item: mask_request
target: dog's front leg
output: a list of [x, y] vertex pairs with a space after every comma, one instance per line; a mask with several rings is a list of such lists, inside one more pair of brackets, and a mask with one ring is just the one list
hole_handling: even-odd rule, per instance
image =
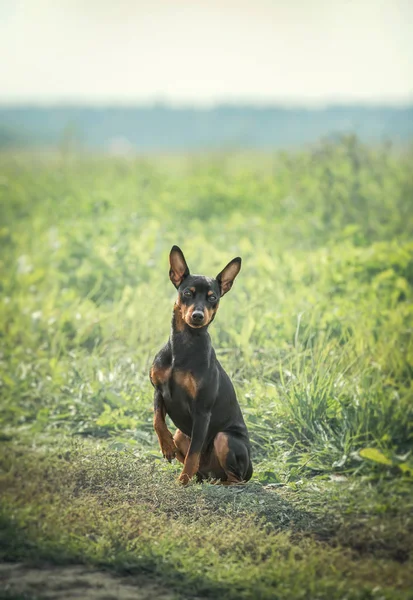
[[201, 453], [206, 439], [211, 416], [211, 412], [209, 408], [201, 407], [197, 406], [198, 399], [194, 399], [195, 411], [191, 436], [191, 440], [188, 451], [186, 455], [183, 469], [181, 474], [179, 477], [179, 482], [184, 485], [188, 484], [191, 478], [198, 472]]
[[177, 451], [171, 432], [168, 430], [165, 419], [166, 411], [161, 391], [159, 389], [155, 389], [154, 396], [154, 428], [158, 438], [160, 447], [163, 455], [170, 463], [175, 456]]

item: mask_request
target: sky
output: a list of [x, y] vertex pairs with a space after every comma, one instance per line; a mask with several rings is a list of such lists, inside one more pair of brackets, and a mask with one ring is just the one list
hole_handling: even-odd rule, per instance
[[413, 0], [80, 0], [0, 0], [0, 103], [88, 103], [93, 104], [166, 102], [178, 105], [212, 105], [222, 102], [233, 103], [318, 105], [334, 102], [403, 104], [413, 102]]

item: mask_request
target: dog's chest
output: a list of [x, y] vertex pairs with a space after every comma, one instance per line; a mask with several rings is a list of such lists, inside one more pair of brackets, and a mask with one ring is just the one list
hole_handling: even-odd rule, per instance
[[176, 369], [172, 369], [170, 376], [163, 389], [163, 395], [166, 411], [176, 426], [189, 436], [192, 428], [192, 418], [195, 399], [196, 397], [197, 383], [195, 378], [191, 372]]

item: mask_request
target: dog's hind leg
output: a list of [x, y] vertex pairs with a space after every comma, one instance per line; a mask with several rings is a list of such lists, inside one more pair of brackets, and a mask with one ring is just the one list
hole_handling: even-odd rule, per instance
[[214, 439], [214, 451], [221, 467], [225, 473], [225, 478], [221, 482], [225, 484], [234, 484], [248, 481], [252, 475], [252, 465], [248, 448], [244, 441], [237, 436], [233, 434], [225, 432], [219, 432]]

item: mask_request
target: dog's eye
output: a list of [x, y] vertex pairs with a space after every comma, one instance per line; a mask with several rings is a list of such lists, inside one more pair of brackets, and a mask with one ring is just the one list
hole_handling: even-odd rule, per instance
[[188, 289], [186, 289], [183, 293], [184, 296], [188, 298], [191, 297], [192, 297], [192, 292]]
[[209, 301], [211, 302], [215, 302], [217, 299], [218, 298], [214, 295], [210, 295], [208, 298]]

